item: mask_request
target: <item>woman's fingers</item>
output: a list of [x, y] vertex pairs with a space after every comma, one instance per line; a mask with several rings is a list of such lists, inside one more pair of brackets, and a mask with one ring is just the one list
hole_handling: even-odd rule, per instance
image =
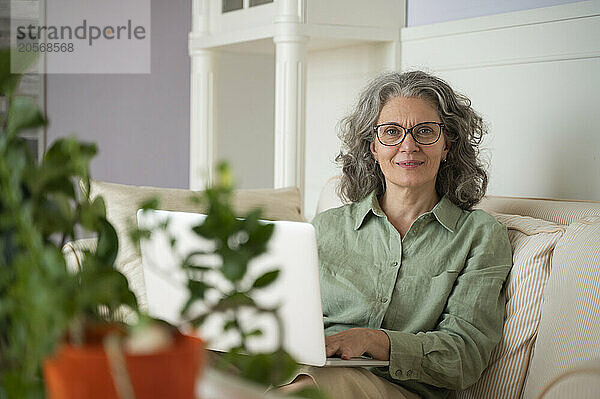
[[359, 357], [366, 353], [378, 360], [389, 360], [390, 342], [386, 333], [380, 330], [376, 330], [363, 328], [353, 328], [330, 336], [325, 339], [327, 357], [335, 356], [339, 356], [344, 359], [348, 359], [354, 357]]
[[328, 343], [326, 337], [326, 355], [327, 357], [331, 357], [337, 354], [338, 347], [333, 343], [332, 342]]
[[365, 353], [365, 347], [364, 343], [365, 339], [363, 331], [360, 329], [352, 329], [344, 331], [328, 337], [327, 336], [325, 341], [326, 345], [326, 353], [327, 357], [337, 355], [344, 359], [349, 359], [353, 357], [359, 357]]

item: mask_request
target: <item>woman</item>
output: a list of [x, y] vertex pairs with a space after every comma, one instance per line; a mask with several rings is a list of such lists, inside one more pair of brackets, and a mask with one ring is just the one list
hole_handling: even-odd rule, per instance
[[488, 179], [479, 159], [478, 147], [485, 129], [482, 119], [471, 107], [467, 98], [454, 92], [446, 82], [422, 71], [403, 73], [386, 73], [374, 79], [361, 94], [354, 110], [341, 124], [342, 151], [336, 159], [342, 166], [340, 193], [350, 204], [318, 214], [313, 221], [317, 232], [327, 355], [349, 358], [367, 354], [376, 359], [390, 360], [390, 367], [369, 370], [360, 368], [306, 368], [288, 389], [292, 390], [315, 383], [334, 398], [445, 398], [450, 390], [466, 388], [479, 378], [501, 336], [505, 303], [504, 283], [511, 266], [511, 251], [506, 228], [485, 212], [471, 209], [484, 195]]

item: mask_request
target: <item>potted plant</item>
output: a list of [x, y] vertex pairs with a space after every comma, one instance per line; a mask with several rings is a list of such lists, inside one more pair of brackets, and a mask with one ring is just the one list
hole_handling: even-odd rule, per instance
[[[12, 54], [8, 49], [0, 51], [0, 95], [5, 97], [7, 106], [0, 114], [0, 398], [18, 398], [43, 397], [45, 392], [41, 363], [46, 359], [47, 386], [51, 397], [73, 397], [72, 382], [84, 379], [72, 374], [68, 376], [71, 383], [61, 385], [61, 367], [73, 374], [83, 368], [65, 368], [65, 356], [99, 355], [105, 356], [99, 363], [112, 371], [106, 373], [115, 383], [102, 384], [92, 387], [97, 393], [108, 384], [114, 393], [125, 365], [132, 391], [138, 392], [139, 375], [149, 364], [148, 357], [180, 351], [195, 366], [200, 364], [202, 342], [182, 339], [173, 331], [161, 327], [160, 331], [168, 331], [180, 345], [173, 344], [159, 353], [130, 356], [123, 352], [119, 337], [132, 337], [133, 347], [140, 334], [135, 331], [151, 331], [157, 322], [141, 317], [136, 329], [122, 323], [124, 311], [136, 317], [138, 310], [136, 298], [129, 288], [127, 278], [113, 267], [118, 248], [118, 240], [114, 228], [107, 219], [103, 198], [78, 197], [75, 181], [80, 179], [89, 187], [89, 164], [96, 151], [95, 145], [81, 143], [71, 138], [57, 140], [50, 146], [41, 162], [37, 163], [19, 134], [21, 130], [41, 127], [48, 122], [30, 99], [16, 95], [20, 75], [10, 73], [10, 58]], [[98, 237], [97, 249], [87, 252], [81, 268], [68, 271], [61, 249], [65, 242], [74, 238], [77, 225]], [[191, 394], [192, 398], [196, 371], [191, 370]], [[115, 361], [107, 362], [105, 345]], [[150, 360], [151, 365], [165, 368], [160, 361]], [[89, 357], [83, 363], [90, 365]], [[101, 374], [97, 368], [92, 374]]]
[[[119, 244], [114, 228], [107, 219], [104, 201], [100, 196], [90, 200], [89, 164], [96, 152], [96, 146], [68, 138], [55, 141], [38, 164], [19, 135], [21, 130], [42, 127], [48, 122], [32, 101], [15, 95], [20, 75], [10, 73], [10, 50], [1, 50], [0, 55], [0, 95], [7, 98], [7, 109], [0, 113], [0, 398], [43, 397], [46, 391], [51, 398], [117, 398], [169, 396], [194, 397], [193, 384], [202, 361], [202, 340], [182, 336], [176, 329], [140, 313], [135, 296], [129, 288], [127, 280], [114, 266]], [[182, 266], [188, 274], [189, 301], [181, 312], [195, 326], [200, 325], [210, 313], [225, 312], [231, 317], [223, 328], [238, 331], [241, 339], [239, 345], [231, 349], [217, 366], [233, 365], [240, 377], [265, 385], [276, 385], [290, 375], [298, 365], [280, 346], [274, 353], [247, 354], [246, 340], [261, 331], [247, 331], [238, 322], [237, 312], [246, 306], [276, 316], [277, 309], [264, 309], [253, 302], [252, 293], [269, 285], [277, 278], [278, 272], [273, 270], [248, 283], [244, 279], [249, 261], [264, 252], [273, 227], [259, 222], [260, 211], [252, 212], [242, 219], [235, 218], [230, 202], [233, 184], [227, 166], [221, 165], [218, 182], [195, 201], [204, 202], [208, 210], [206, 222], [193, 229], [196, 233], [217, 243], [215, 253], [224, 261], [217, 270], [211, 269], [192, 256], [183, 260]], [[66, 242], [75, 238], [76, 226], [98, 237], [95, 250], [85, 251], [80, 269], [69, 271], [60, 250]], [[203, 275], [216, 272], [230, 283], [230, 287], [217, 301], [209, 302], [206, 293], [218, 288], [208, 284]], [[208, 306], [203, 314], [193, 314], [191, 305], [199, 301]], [[300, 394], [306, 397], [322, 398], [317, 390], [308, 390]], [[246, 237], [237, 247], [228, 245], [231, 237]], [[86, 187], [83, 196], [79, 195], [75, 185], [80, 179]], [[151, 232], [137, 230], [132, 233], [139, 238]], [[124, 314], [136, 322], [132, 325], [124, 324]], [[168, 394], [161, 394], [159, 381], [168, 388]], [[142, 204], [142, 208], [156, 207], [154, 202]], [[175, 383], [183, 384], [180, 392], [173, 387]]]

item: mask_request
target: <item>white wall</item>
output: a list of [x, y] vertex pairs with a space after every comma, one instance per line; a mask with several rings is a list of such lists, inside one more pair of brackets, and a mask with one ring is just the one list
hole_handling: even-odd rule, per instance
[[80, 140], [97, 142], [99, 153], [91, 164], [92, 177], [97, 179], [129, 184], [187, 188], [189, 179], [189, 123], [190, 61], [187, 52], [187, 36], [191, 28], [191, 0], [173, 0], [169, 1], [151, 0], [151, 75], [110, 75], [106, 74], [70, 75], [47, 75], [47, 113], [51, 123], [47, 131], [47, 141], [49, 145], [59, 137], [75, 134]]
[[217, 85], [216, 160], [227, 160], [235, 176], [237, 188], [273, 188], [274, 142], [274, 122], [275, 64], [274, 55], [240, 54], [221, 52], [218, 56]]
[[319, 193], [327, 179], [340, 173], [333, 160], [340, 150], [340, 143], [337, 137], [337, 123], [352, 107], [360, 90], [369, 79], [386, 69], [390, 69], [389, 44], [366, 44], [332, 50], [310, 52], [307, 73], [306, 118], [305, 202], [304, 208], [307, 219], [311, 219], [315, 212]]
[[485, 1], [479, 0], [407, 0], [407, 26], [416, 26], [442, 22], [516, 11], [529, 9], [533, 9], [580, 1], [578, 0], [507, 0], [497, 1], [489, 0]]
[[581, 2], [559, 6], [406, 29], [402, 32], [402, 68], [427, 69], [444, 78], [472, 99], [473, 106], [483, 114], [490, 127], [490, 133], [485, 143], [491, 158], [490, 183], [488, 194], [498, 195], [600, 200], [600, 137], [597, 126], [600, 126], [600, 115], [597, 111], [600, 100], [600, 2]]

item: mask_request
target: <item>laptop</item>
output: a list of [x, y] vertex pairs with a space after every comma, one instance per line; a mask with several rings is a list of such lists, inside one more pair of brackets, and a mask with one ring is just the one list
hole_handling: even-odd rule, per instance
[[[314, 227], [309, 223], [285, 221], [262, 221], [274, 224], [274, 231], [265, 254], [255, 259], [249, 264], [247, 276], [249, 283], [269, 270], [280, 269], [279, 278], [268, 287], [256, 291], [252, 298], [260, 305], [267, 307], [279, 306], [279, 314], [282, 320], [283, 346], [300, 364], [317, 366], [370, 367], [388, 366], [389, 362], [361, 357], [352, 359], [326, 358], [324, 330], [321, 303], [316, 237]], [[150, 239], [141, 242], [143, 272], [147, 295], [148, 311], [151, 316], [163, 319], [175, 325], [182, 325], [180, 310], [187, 299], [186, 278], [180, 266], [182, 260], [192, 251], [213, 250], [213, 242], [202, 239], [190, 229], [201, 223], [207, 216], [202, 214], [156, 210], [147, 211], [139, 210], [137, 214], [138, 226], [142, 228], [152, 228], [169, 219], [168, 230], [153, 233]], [[273, 318], [266, 315], [258, 315], [249, 310], [240, 315], [241, 322], [249, 328], [259, 328], [263, 330], [263, 336], [249, 338], [247, 343], [250, 351], [271, 351], [277, 348], [279, 330]], [[223, 334], [223, 318], [216, 314], [208, 317], [203, 325], [196, 333], [207, 342], [207, 348], [216, 351], [226, 351], [237, 343], [237, 337], [234, 332]], [[203, 265], [218, 266], [218, 258], [211, 256], [204, 255], [198, 259]], [[226, 283], [216, 276], [206, 272], [205, 279], [226, 289]], [[172, 248], [170, 244], [171, 238], [176, 238], [176, 245]], [[203, 311], [199, 306], [191, 311]]]

